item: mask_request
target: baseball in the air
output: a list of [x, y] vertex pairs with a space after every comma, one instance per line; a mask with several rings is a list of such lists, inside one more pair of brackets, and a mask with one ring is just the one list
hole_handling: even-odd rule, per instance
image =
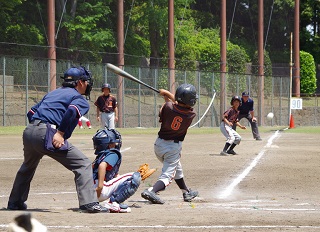
[[274, 115], [271, 111], [270, 113], [268, 113], [267, 117], [269, 120], [273, 119]]

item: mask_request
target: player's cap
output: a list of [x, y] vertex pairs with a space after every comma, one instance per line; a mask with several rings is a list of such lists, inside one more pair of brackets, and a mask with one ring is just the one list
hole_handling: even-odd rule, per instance
[[242, 96], [249, 96], [249, 92], [248, 91], [244, 91], [242, 94]]
[[101, 86], [102, 90], [103, 88], [107, 88], [111, 89], [111, 85], [107, 83], [106, 83]]

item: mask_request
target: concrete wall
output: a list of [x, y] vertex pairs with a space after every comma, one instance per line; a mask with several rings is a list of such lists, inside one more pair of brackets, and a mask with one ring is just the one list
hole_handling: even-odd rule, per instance
[[[14, 77], [12, 76], [5, 75], [5, 89], [6, 87], [5, 91], [8, 92], [12, 92], [13, 90], [14, 81]], [[3, 85], [3, 75], [0, 75], [0, 93], [4, 92], [3, 91], [4, 86]]]

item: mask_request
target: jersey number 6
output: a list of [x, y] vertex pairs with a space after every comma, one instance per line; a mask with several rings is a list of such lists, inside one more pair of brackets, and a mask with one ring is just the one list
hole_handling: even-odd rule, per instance
[[173, 130], [179, 130], [180, 127], [183, 120], [180, 116], [176, 116], [176, 118], [175, 116], [172, 122], [171, 127]]

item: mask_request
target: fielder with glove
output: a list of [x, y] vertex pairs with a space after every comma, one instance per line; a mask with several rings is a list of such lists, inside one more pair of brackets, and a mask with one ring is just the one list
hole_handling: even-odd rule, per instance
[[92, 164], [94, 183], [99, 201], [112, 212], [122, 212], [124, 213], [131, 212], [131, 209], [126, 205], [122, 203], [134, 194], [137, 190], [140, 184], [140, 182], [148, 177], [156, 171], [155, 169], [150, 169], [148, 164], [141, 165], [138, 171], [119, 175], [119, 169], [121, 164], [122, 158], [120, 150], [122, 143], [121, 133], [114, 129], [99, 129], [92, 138], [95, 151], [96, 157]]

